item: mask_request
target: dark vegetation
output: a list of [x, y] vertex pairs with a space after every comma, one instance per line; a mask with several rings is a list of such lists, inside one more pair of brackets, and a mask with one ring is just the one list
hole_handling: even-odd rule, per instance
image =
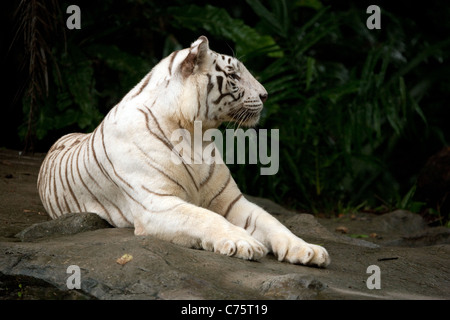
[[[401, 208], [423, 213], [439, 223], [446, 223], [449, 213], [446, 186], [440, 195], [428, 202], [416, 194], [416, 180], [428, 158], [448, 144], [450, 136], [450, 113], [448, 104], [450, 88], [450, 6], [435, 0], [419, 3], [405, 1], [377, 2], [381, 9], [381, 30], [369, 30], [366, 26], [368, 1], [345, 2], [311, 0], [229, 1], [212, 3], [208, 1], [58, 1], [6, 1], [2, 15], [2, 69], [6, 71], [6, 83], [2, 84], [6, 98], [3, 103], [0, 146], [21, 150], [45, 152], [55, 140], [65, 133], [76, 131], [89, 132], [97, 126], [107, 112], [161, 59], [173, 51], [187, 46], [200, 35], [207, 35], [213, 50], [239, 57], [270, 93], [259, 128], [280, 129], [280, 171], [274, 176], [260, 176], [258, 165], [232, 165], [233, 175], [244, 192], [269, 198], [299, 210], [336, 214], [361, 210], [384, 211]], [[81, 30], [66, 29], [66, 7], [75, 3], [81, 7]]]

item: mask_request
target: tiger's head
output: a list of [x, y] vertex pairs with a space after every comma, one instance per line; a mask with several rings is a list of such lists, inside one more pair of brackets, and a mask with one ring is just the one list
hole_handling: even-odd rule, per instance
[[189, 48], [174, 52], [167, 59], [170, 74], [178, 73], [178, 80], [183, 91], [179, 100], [179, 106], [178, 114], [182, 122], [192, 123], [199, 120], [203, 122], [203, 128], [217, 127], [223, 122], [236, 122], [240, 126], [253, 126], [258, 123], [263, 104], [267, 100], [268, 94], [264, 87], [255, 79], [241, 62], [233, 57], [217, 53], [209, 49], [208, 39], [204, 36], [200, 36]]

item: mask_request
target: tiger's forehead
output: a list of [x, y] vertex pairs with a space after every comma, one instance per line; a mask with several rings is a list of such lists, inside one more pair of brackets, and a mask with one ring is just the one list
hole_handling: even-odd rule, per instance
[[214, 55], [214, 59], [213, 63], [217, 64], [228, 72], [237, 72], [241, 71], [241, 65], [242, 63], [237, 59], [233, 57], [223, 54], [222, 54], [212, 51], [213, 57]]

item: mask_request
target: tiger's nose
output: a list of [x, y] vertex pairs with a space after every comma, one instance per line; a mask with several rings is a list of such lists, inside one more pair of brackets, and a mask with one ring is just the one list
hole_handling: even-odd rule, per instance
[[259, 96], [263, 104], [264, 102], [265, 104], [266, 99], [267, 101], [268, 95], [267, 93], [264, 94], [260, 94]]

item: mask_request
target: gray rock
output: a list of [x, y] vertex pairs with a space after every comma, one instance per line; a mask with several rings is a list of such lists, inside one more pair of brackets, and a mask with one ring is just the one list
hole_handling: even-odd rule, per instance
[[67, 214], [57, 219], [34, 224], [18, 233], [16, 237], [23, 241], [32, 241], [47, 237], [76, 234], [82, 232], [111, 227], [111, 225], [95, 213], [70, 213], [72, 214]]
[[289, 274], [271, 277], [262, 283], [261, 287], [261, 291], [265, 296], [269, 298], [293, 300], [302, 299], [309, 299], [318, 298], [320, 291], [324, 290], [327, 286], [320, 281], [309, 275], [294, 273], [296, 274]]
[[386, 243], [385, 245], [406, 246], [412, 247], [423, 246], [428, 246], [440, 244], [450, 244], [450, 229], [446, 227], [440, 226], [441, 227], [426, 228], [422, 230], [405, 235], [401, 238]]
[[[40, 201], [36, 186], [38, 171], [45, 154], [17, 158], [16, 151], [0, 150], [0, 177], [10, 174], [14, 177], [0, 184], [0, 299], [233, 299], [249, 300], [254, 299], [450, 299], [450, 281], [448, 232], [446, 228], [426, 229], [420, 217], [407, 212], [396, 212], [381, 216], [361, 214], [334, 219], [318, 219], [310, 215], [293, 213], [269, 200], [252, 197], [248, 197], [276, 216], [295, 233], [306, 240], [326, 247], [331, 256], [331, 264], [326, 269], [314, 268], [278, 262], [271, 254], [257, 262], [240, 260], [205, 251], [185, 248], [151, 237], [137, 237], [131, 229], [104, 228], [104, 222], [92, 214], [69, 215], [50, 222]], [[368, 289], [366, 282], [371, 274], [366, 271], [370, 265], [377, 265], [381, 271], [380, 277], [381, 289]], [[67, 272], [70, 265], [79, 266], [81, 289], [71, 289], [66, 285], [72, 274]], [[364, 240], [351, 238], [335, 231], [337, 225], [345, 225], [351, 234], [362, 234], [368, 236]], [[21, 234], [22, 242], [13, 236], [25, 228], [40, 222]], [[125, 254], [133, 257], [120, 264], [116, 261]], [[166, 316], [171, 311], [179, 315], [179, 310], [164, 310]], [[386, 246], [387, 242], [398, 241], [396, 245]], [[370, 233], [378, 233], [376, 238], [369, 237]]]
[[421, 216], [410, 212], [405, 210], [396, 210], [396, 211], [378, 216], [372, 221], [372, 229], [378, 232], [389, 232], [394, 231], [401, 234], [407, 234], [419, 231], [424, 229], [426, 225]]
[[[105, 228], [73, 234], [47, 237], [34, 242], [0, 242], [0, 282], [22, 277], [27, 277], [46, 284], [46, 290], [71, 299], [239, 299], [243, 300], [254, 299], [427, 299], [450, 298], [450, 272], [447, 267], [450, 250], [450, 245], [413, 248], [387, 247], [369, 247], [362, 241], [348, 242], [322, 227], [313, 216], [305, 215], [283, 216], [289, 227], [305, 239], [324, 245], [332, 257], [331, 265], [326, 269], [314, 268], [278, 262], [271, 254], [257, 262], [243, 260], [201, 250], [188, 249], [150, 236], [135, 236], [132, 228]], [[370, 290], [366, 285], [367, 267], [374, 264], [381, 268], [381, 290]], [[67, 287], [67, 278], [72, 275], [66, 271], [70, 265], [80, 266], [81, 288], [77, 290]], [[26, 289], [34, 286], [25, 282], [24, 299], [47, 298], [49, 294]], [[132, 259], [122, 265], [116, 261], [125, 254], [131, 255]]]

